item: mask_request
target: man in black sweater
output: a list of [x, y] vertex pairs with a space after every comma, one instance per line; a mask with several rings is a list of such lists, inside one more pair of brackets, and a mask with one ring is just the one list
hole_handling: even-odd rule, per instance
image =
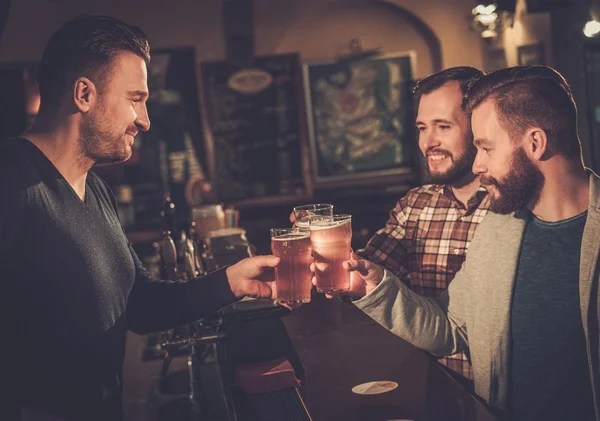
[[280, 260], [274, 256], [261, 256], [250, 258], [201, 278], [184, 283], [152, 280], [144, 269], [124, 234], [119, 221], [114, 197], [105, 183], [90, 170], [93, 165], [120, 162], [129, 159], [134, 138], [138, 130], [147, 131], [150, 126], [145, 103], [148, 97], [146, 66], [149, 60], [149, 48], [145, 34], [139, 29], [107, 16], [75, 17], [53, 35], [45, 49], [39, 71], [41, 102], [39, 114], [31, 129], [20, 138], [6, 140], [0, 144], [0, 293], [1, 328], [4, 338], [0, 353], [4, 368], [1, 376], [0, 419], [6, 421], [19, 420], [21, 411], [68, 420], [117, 421], [121, 418], [122, 374], [126, 329], [141, 333], [165, 329], [194, 321], [210, 314], [244, 296], [271, 297], [271, 289], [265, 281], [272, 280], [272, 269]]

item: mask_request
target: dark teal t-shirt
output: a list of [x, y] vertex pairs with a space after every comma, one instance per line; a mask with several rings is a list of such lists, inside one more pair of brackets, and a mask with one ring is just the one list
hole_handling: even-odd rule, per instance
[[595, 420], [584, 333], [580, 310], [579, 287], [579, 266], [582, 235], [587, 216], [585, 212], [575, 217], [554, 223], [543, 222], [532, 215], [527, 225], [522, 244], [511, 309], [511, 348], [510, 407], [513, 421]]

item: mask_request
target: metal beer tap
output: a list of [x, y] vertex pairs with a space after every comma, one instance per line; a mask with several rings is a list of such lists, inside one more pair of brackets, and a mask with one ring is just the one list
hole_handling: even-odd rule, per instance
[[164, 208], [162, 214], [164, 227], [161, 240], [159, 242], [162, 267], [163, 273], [166, 279], [173, 281], [178, 280], [177, 254], [177, 250], [174, 242], [172, 236], [175, 226], [175, 206], [168, 195], [165, 200]]

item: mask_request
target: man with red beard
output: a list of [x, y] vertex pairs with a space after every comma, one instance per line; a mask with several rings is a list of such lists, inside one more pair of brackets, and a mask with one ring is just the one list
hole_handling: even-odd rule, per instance
[[475, 393], [513, 420], [599, 420], [600, 373], [598, 368], [599, 352], [600, 266], [597, 261], [600, 245], [600, 178], [583, 166], [577, 127], [577, 112], [570, 88], [562, 76], [552, 69], [544, 66], [522, 66], [497, 71], [481, 78], [468, 91], [466, 105], [472, 112], [472, 125], [477, 154], [473, 168], [490, 194], [492, 211], [478, 229], [469, 249], [469, 257], [445, 293], [435, 299], [415, 295], [390, 271], [367, 260], [353, 259], [343, 265], [352, 272], [353, 290], [365, 293], [356, 305], [388, 329], [415, 345], [436, 355], [448, 355], [468, 349], [473, 363]]
[[[470, 114], [462, 110], [462, 102], [470, 81], [482, 75], [481, 71], [471, 67], [454, 67], [431, 75], [419, 82], [415, 89], [415, 98], [418, 105], [417, 125], [419, 147], [425, 159], [425, 168], [431, 183], [411, 190], [395, 206], [385, 227], [373, 237], [359, 255], [385, 268], [398, 277], [416, 293], [429, 297], [436, 297], [445, 291], [464, 261], [469, 244], [477, 227], [487, 212], [489, 205], [488, 195], [471, 169], [476, 154], [470, 124]], [[471, 386], [472, 368], [464, 352], [438, 359], [461, 379], [468, 379], [464, 384]]]

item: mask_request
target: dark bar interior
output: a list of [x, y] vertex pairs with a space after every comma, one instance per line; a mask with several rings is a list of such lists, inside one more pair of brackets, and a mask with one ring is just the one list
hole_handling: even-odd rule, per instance
[[[503, 421], [571, 419], [600, 421], [599, 321], [600, 171], [600, 1], [596, 0], [256, 0], [147, 1], [1, 0], [0, 19], [0, 270], [3, 341], [0, 356], [9, 368], [1, 383], [12, 392], [0, 400], [0, 421]], [[87, 15], [117, 18], [107, 23], [150, 45], [149, 61], [142, 50], [117, 47], [116, 56], [42, 58], [52, 35], [72, 19]], [[119, 85], [135, 81], [138, 95], [126, 106], [106, 101]], [[100, 130], [111, 125], [127, 143], [124, 156], [103, 156], [112, 132]], [[95, 22], [55, 44], [68, 52]], [[67, 80], [60, 102], [52, 103], [52, 85]], [[118, 31], [109, 28], [105, 47]], [[255, 260], [275, 253], [278, 261]], [[87, 210], [70, 211], [83, 203]]]

